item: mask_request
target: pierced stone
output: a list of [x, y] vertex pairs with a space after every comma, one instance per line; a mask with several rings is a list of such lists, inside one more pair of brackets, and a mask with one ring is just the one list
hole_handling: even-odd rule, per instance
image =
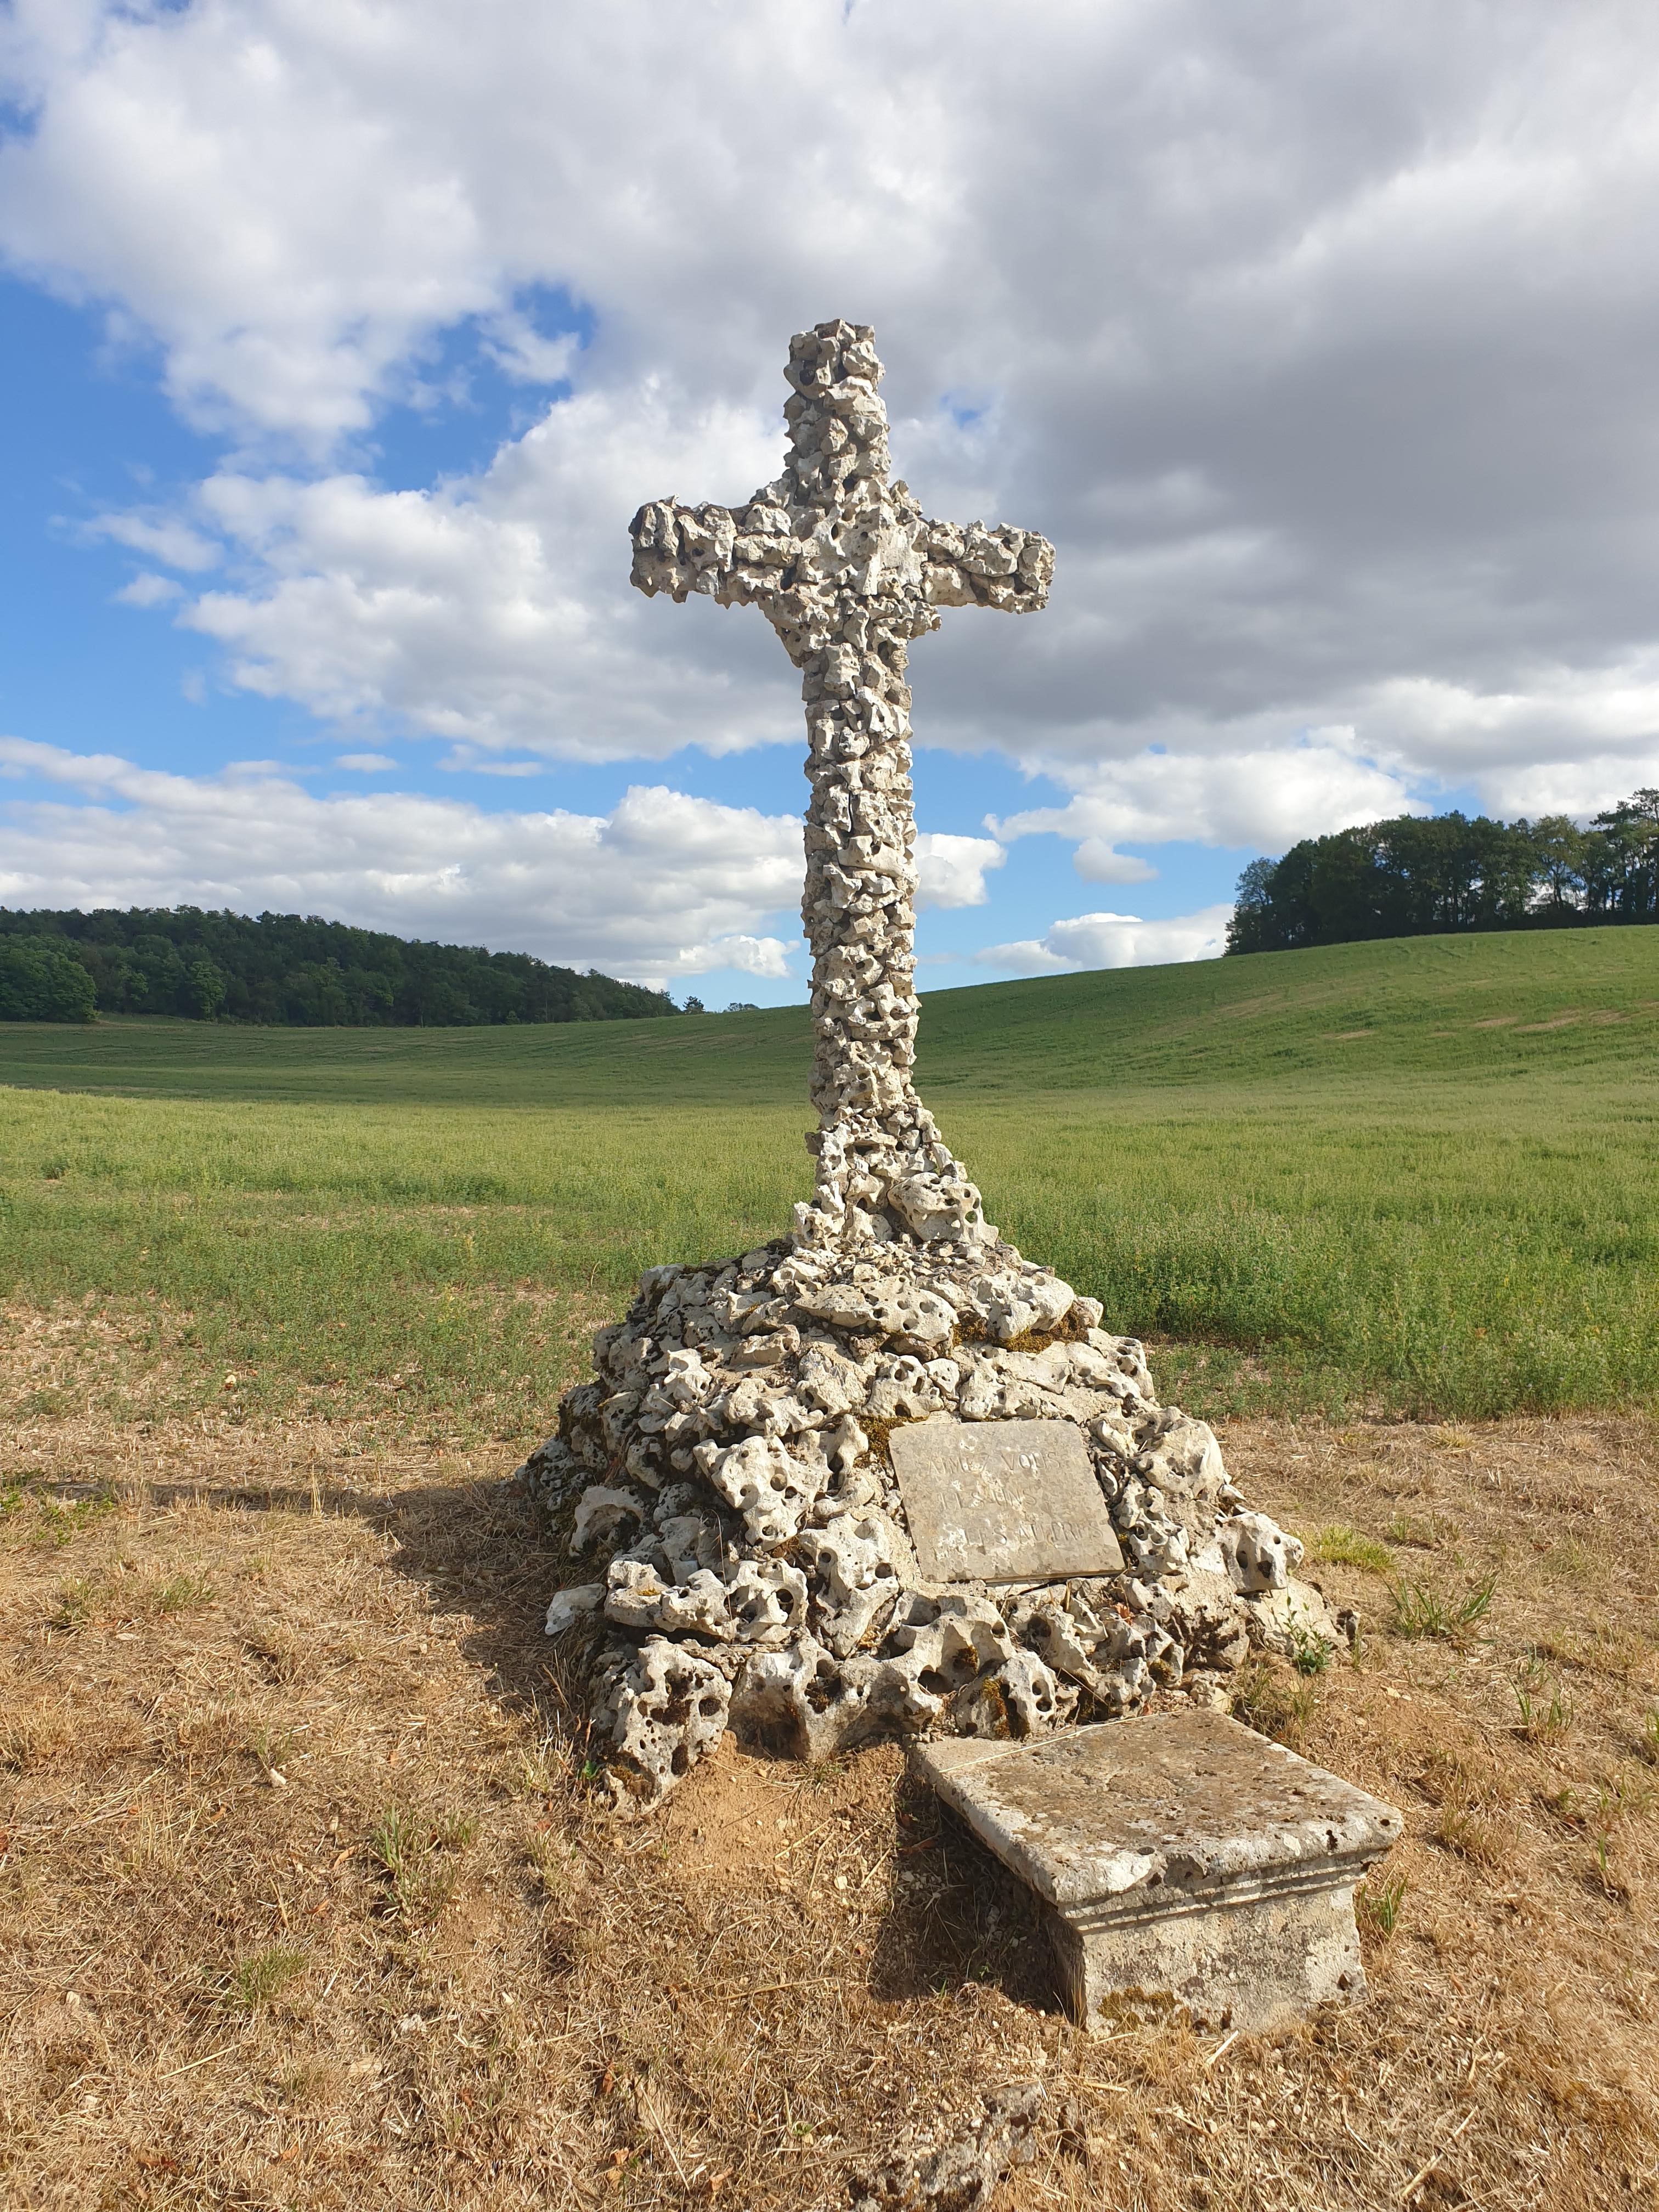
[[1352, 1906], [1355, 1883], [1402, 1833], [1400, 1813], [1221, 1714], [1197, 1710], [1083, 1728], [1030, 1745], [950, 1739], [912, 1747], [914, 1769], [1046, 1905], [1066, 2005], [1076, 2022], [1096, 2032], [1184, 2011], [1194, 2025], [1213, 2030], [1265, 2030], [1329, 2001], [1359, 2002], [1366, 1991]]
[[1066, 1420], [961, 1421], [941, 1419], [905, 1425], [891, 1431], [887, 1443], [922, 1574], [933, 1582], [1035, 1583], [1121, 1572], [1123, 1559], [1081, 1430]]

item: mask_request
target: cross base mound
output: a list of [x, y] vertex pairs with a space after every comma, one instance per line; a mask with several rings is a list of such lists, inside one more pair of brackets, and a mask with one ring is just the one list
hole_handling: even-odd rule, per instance
[[1044, 1903], [1066, 2006], [1078, 2024], [1098, 2032], [1181, 2012], [1200, 2028], [1257, 2031], [1281, 2025], [1328, 2002], [1358, 2002], [1366, 1992], [1353, 1909], [1354, 1885], [1401, 1832], [1396, 1810], [1217, 1713], [1194, 1711], [1139, 1719], [1125, 1727], [1085, 1729], [1037, 1747], [945, 1741], [913, 1751], [913, 1767]]
[[565, 1564], [546, 1625], [585, 1656], [611, 1795], [623, 1810], [655, 1805], [729, 1726], [752, 1744], [801, 1759], [822, 1759], [875, 1737], [950, 1735], [1011, 1742], [1139, 1711], [1154, 1690], [1224, 1704], [1226, 1676], [1254, 1647], [1334, 1646], [1348, 1632], [1315, 1589], [1292, 1579], [1301, 1548], [1233, 1491], [1211, 1429], [1156, 1399], [1140, 1344], [1102, 1330], [1100, 1307], [1002, 1241], [936, 1247], [895, 1240], [860, 1255], [780, 1243], [725, 1263], [650, 1270], [624, 1322], [595, 1337], [596, 1379], [567, 1394], [557, 1432], [522, 1469], [562, 1547]]

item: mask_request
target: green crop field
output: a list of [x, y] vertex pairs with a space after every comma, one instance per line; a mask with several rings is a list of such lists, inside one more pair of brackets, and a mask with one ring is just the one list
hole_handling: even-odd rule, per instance
[[[1659, 1381], [1659, 930], [1639, 927], [1397, 941], [939, 993], [924, 1001], [921, 1086], [1007, 1235], [1105, 1303], [1109, 1325], [1152, 1339], [1164, 1389], [1197, 1412], [1310, 1408], [1462, 1416], [1654, 1401]], [[15, 1327], [71, 1333], [80, 1351], [38, 1394], [40, 1411], [183, 1410], [214, 1399], [252, 1419], [301, 1405], [395, 1419], [416, 1431], [522, 1440], [544, 1426], [597, 1321], [615, 1310], [644, 1265], [735, 1252], [781, 1232], [807, 1185], [805, 1010], [629, 1023], [433, 1031], [256, 1030], [155, 1020], [0, 1029], [0, 1289]]]

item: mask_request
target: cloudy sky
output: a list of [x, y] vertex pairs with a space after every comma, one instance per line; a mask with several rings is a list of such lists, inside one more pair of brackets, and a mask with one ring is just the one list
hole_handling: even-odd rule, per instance
[[0, 21], [0, 307], [7, 372], [0, 689], [0, 903], [176, 902], [322, 912], [410, 933], [511, 946], [725, 1000], [798, 998], [802, 730], [793, 672], [757, 614], [645, 600], [628, 588], [627, 520], [647, 496], [740, 500], [778, 468], [788, 334], [836, 313], [876, 325], [897, 465], [934, 514], [1042, 529], [1059, 548], [1052, 605], [1036, 618], [957, 611], [913, 659], [927, 985], [1214, 952], [1240, 866], [1301, 836], [1403, 809], [1590, 812], [1659, 774], [1659, 20], [1648, 0], [1054, 0], [1014, 13], [969, 0], [619, 0], [586, 9], [501, 0], [15, 0]]

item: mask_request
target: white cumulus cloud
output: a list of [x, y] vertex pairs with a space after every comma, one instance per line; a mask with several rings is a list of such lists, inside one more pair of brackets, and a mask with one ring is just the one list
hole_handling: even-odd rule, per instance
[[1218, 957], [1224, 951], [1226, 927], [1232, 912], [1231, 905], [1217, 905], [1185, 916], [1152, 921], [1109, 912], [1092, 913], [1054, 922], [1041, 939], [1019, 940], [984, 949], [975, 956], [976, 964], [1006, 975], [1033, 975], [1196, 961]]
[[1401, 812], [1426, 811], [1403, 776], [1359, 757], [1352, 729], [1322, 730], [1278, 747], [1258, 744], [1235, 753], [1146, 750], [1085, 775], [1075, 766], [1054, 771], [1081, 786], [1064, 806], [1025, 810], [989, 824], [1005, 843], [1043, 832], [1078, 841], [1073, 866], [1086, 882], [1143, 881], [1152, 872], [1138, 857], [1116, 851], [1120, 842], [1161, 843], [1176, 840], [1279, 851], [1299, 838]]
[[146, 610], [172, 603], [182, 596], [182, 588], [175, 580], [150, 571], [141, 572], [112, 595], [117, 603]]
[[93, 517], [84, 526], [88, 537], [106, 538], [174, 568], [197, 573], [216, 566], [220, 557], [218, 546], [178, 516], [116, 512]]
[[[1060, 550], [1052, 606], [1033, 621], [960, 613], [915, 656], [918, 739], [1003, 756], [1056, 781], [1069, 803], [1012, 816], [1001, 834], [1070, 838], [1085, 881], [1124, 884], [1146, 869], [1123, 845], [1182, 841], [1277, 850], [1296, 836], [1469, 792], [1493, 810], [1590, 809], [1659, 775], [1659, 624], [1651, 584], [1659, 480], [1650, 368], [1659, 351], [1659, 40], [1626, 0], [1455, 0], [1433, 9], [1378, 0], [1289, 15], [1214, 0], [1028, 9], [1012, 40], [1005, 12], [939, 0], [849, 7], [842, 0], [615, 0], [590, 9], [414, 0], [374, 10], [325, 0], [15, 0], [0, 23], [0, 87], [28, 122], [0, 144], [0, 247], [12, 269], [107, 313], [112, 338], [154, 348], [174, 404], [225, 442], [224, 462], [171, 508], [91, 515], [88, 528], [211, 587], [174, 605], [140, 578], [126, 596], [216, 642], [228, 683], [374, 736], [410, 731], [520, 773], [538, 761], [661, 761], [686, 744], [718, 752], [799, 736], [795, 683], [759, 617], [640, 603], [627, 590], [626, 519], [645, 497], [740, 498], [776, 465], [787, 335], [830, 313], [871, 320], [888, 364], [896, 460], [933, 513], [1040, 527]], [[472, 473], [395, 489], [376, 476], [376, 439], [392, 402], [459, 407], [486, 370], [541, 411]], [[978, 902], [985, 869], [963, 858], [932, 872], [939, 900]]]
[[647, 603], [629, 587], [628, 520], [647, 492], [702, 482], [741, 496], [779, 466], [782, 426], [769, 442], [748, 416], [728, 406], [696, 407], [660, 384], [646, 392], [584, 395], [553, 408], [525, 437], [504, 446], [483, 476], [425, 489], [384, 493], [361, 476], [218, 475], [199, 488], [198, 507], [258, 578], [252, 589], [216, 589], [192, 600], [179, 619], [226, 647], [234, 682], [264, 696], [296, 698], [321, 716], [348, 722], [390, 717], [419, 732], [489, 748], [527, 748], [550, 759], [659, 758], [693, 742], [717, 754], [795, 733], [800, 722], [797, 678], [762, 617], [697, 602]]
[[525, 315], [505, 310], [491, 318], [485, 326], [483, 344], [486, 355], [514, 381], [528, 384], [554, 385], [568, 380], [580, 345], [577, 334], [566, 332], [550, 339], [539, 332]]
[[172, 905], [318, 913], [408, 936], [483, 944], [656, 984], [731, 966], [762, 977], [784, 977], [797, 941], [765, 927], [798, 902], [803, 864], [800, 823], [651, 787], [631, 787], [609, 814], [487, 812], [463, 802], [402, 793], [316, 797], [258, 761], [198, 778], [153, 772], [108, 754], [79, 756], [35, 742], [0, 738], [0, 773], [79, 794], [78, 802], [32, 794], [0, 804], [0, 903], [19, 906]]
[[920, 878], [916, 902], [918, 908], [960, 908], [986, 904], [989, 897], [985, 872], [1005, 866], [1006, 851], [996, 840], [942, 833], [921, 832], [917, 839], [916, 857]]

